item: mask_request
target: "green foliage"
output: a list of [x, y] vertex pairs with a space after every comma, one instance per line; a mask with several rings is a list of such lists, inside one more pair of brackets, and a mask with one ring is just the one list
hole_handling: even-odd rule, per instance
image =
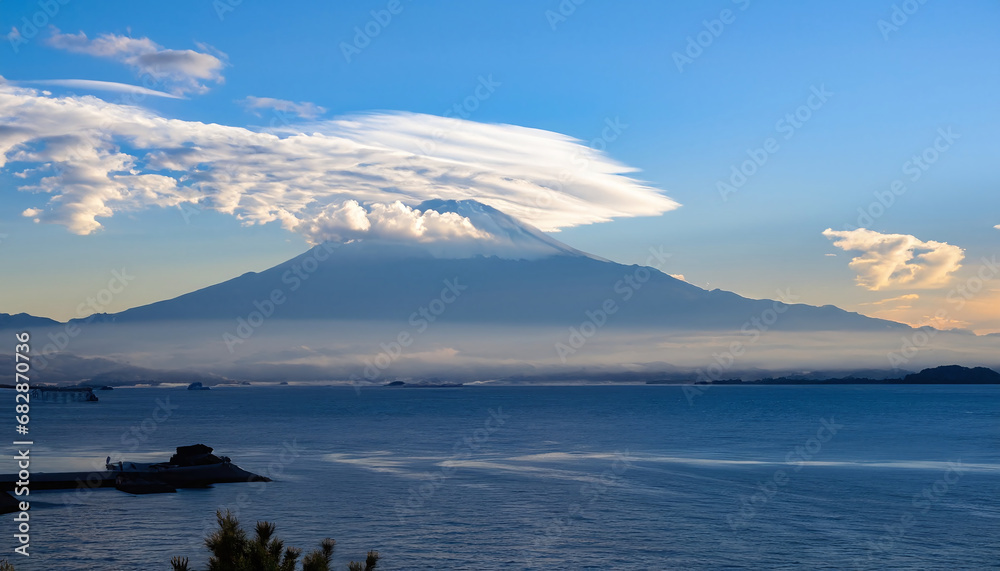
[[0, 560], [0, 571], [15, 571], [15, 569], [13, 565], [9, 563], [6, 559], [2, 559], [4, 560]]
[[375, 570], [378, 561], [380, 557], [377, 551], [372, 550], [368, 552], [365, 564], [358, 563], [353, 561], [349, 563], [349, 571], [371, 571]]
[[[210, 535], [205, 542], [212, 554], [207, 571], [295, 571], [302, 550], [285, 546], [283, 541], [275, 537], [276, 525], [265, 521], [257, 521], [254, 538], [249, 538], [235, 517], [228, 510], [224, 515], [220, 510], [217, 514], [219, 529]], [[331, 571], [335, 543], [334, 539], [326, 538], [320, 543], [320, 548], [309, 553], [302, 559], [302, 571]], [[370, 551], [364, 564], [353, 562], [349, 564], [349, 571], [374, 571], [379, 559], [378, 551]], [[171, 561], [173, 571], [191, 571], [188, 558], [174, 557]], [[13, 568], [7, 569], [0, 567], [0, 571], [13, 571]]]
[[329, 571], [332, 559], [335, 543], [334, 539], [326, 538], [321, 543], [320, 550], [314, 551], [306, 556], [303, 560], [303, 571]]

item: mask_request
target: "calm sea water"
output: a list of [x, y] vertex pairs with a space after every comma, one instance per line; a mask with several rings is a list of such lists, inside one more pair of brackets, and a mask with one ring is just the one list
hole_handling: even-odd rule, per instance
[[[1000, 390], [996, 387], [713, 387], [689, 402], [679, 386], [598, 386], [594, 387], [471, 387], [458, 389], [236, 388], [197, 392], [175, 389], [137, 389], [100, 392], [100, 404], [39, 404], [32, 409], [33, 470], [86, 469], [109, 454], [135, 459], [167, 459], [174, 446], [204, 442], [246, 469], [270, 475], [277, 481], [267, 485], [229, 484], [165, 495], [137, 496], [101, 489], [83, 497], [63, 492], [33, 492], [31, 558], [12, 557], [19, 570], [168, 570], [171, 555], [187, 555], [200, 567], [208, 558], [202, 542], [219, 508], [237, 510], [244, 523], [270, 519], [288, 544], [309, 549], [328, 536], [337, 539], [337, 569], [373, 548], [382, 552], [384, 569], [971, 569], [1000, 567]], [[14, 549], [12, 521], [5, 532], [8, 554]]]

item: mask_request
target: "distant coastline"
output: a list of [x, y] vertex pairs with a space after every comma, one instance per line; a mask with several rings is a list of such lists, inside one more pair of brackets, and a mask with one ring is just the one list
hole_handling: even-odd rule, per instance
[[[719, 379], [706, 379], [704, 375], [690, 372], [565, 373], [548, 375], [503, 377], [495, 379], [470, 381], [465, 377], [444, 378], [436, 377], [399, 379], [363, 386], [370, 388], [472, 388], [479, 386], [624, 386], [630, 385], [697, 386], [742, 386], [787, 385], [817, 386], [832, 385], [1000, 385], [1000, 372], [990, 368], [948, 365], [923, 370], [919, 372], [867, 370], [830, 372], [819, 371], [768, 375], [759, 371], [743, 372], [735, 371]], [[36, 388], [65, 391], [72, 390], [90, 391], [120, 388], [164, 388], [187, 389], [192, 383], [199, 384], [204, 388], [246, 388], [251, 386], [251, 382], [228, 379], [217, 379], [194, 382], [178, 382], [175, 374], [168, 380], [159, 380], [155, 378], [110, 380], [106, 377], [84, 380], [72, 385], [37, 384]], [[319, 387], [358, 386], [356, 382], [326, 379], [313, 382], [297, 382], [290, 385], [287, 381], [254, 382], [252, 387]], [[14, 389], [13, 385], [0, 383], [0, 389]]]
[[[1000, 384], [1000, 373], [988, 368], [982, 367], [969, 368], [956, 365], [951, 365], [925, 369], [919, 372], [896, 378], [872, 378], [851, 376], [821, 379], [790, 376], [764, 378], [759, 380], [747, 381], [738, 378], [703, 381], [695, 381], [693, 384], [706, 386], [723, 385], [886, 385], [910, 385], [914, 384], [927, 385], [975, 385]], [[652, 385], [666, 385], [691, 384], [667, 380], [652, 380], [645, 383]]]

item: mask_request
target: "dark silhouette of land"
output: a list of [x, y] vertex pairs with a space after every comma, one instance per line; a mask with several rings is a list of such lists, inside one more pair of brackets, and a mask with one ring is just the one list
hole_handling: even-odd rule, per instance
[[[917, 373], [911, 373], [895, 378], [873, 378], [853, 376], [820, 379], [800, 376], [787, 376], [749, 381], [744, 381], [738, 378], [706, 381], [701, 380], [694, 383], [700, 385], [831, 385], [854, 384], [877, 385], [917, 384], [956, 385], [971, 385], [1000, 384], [1000, 373], [985, 367], [970, 368], [957, 365], [948, 365], [925, 369]], [[647, 384], [682, 384], [675, 381], [647, 381]]]

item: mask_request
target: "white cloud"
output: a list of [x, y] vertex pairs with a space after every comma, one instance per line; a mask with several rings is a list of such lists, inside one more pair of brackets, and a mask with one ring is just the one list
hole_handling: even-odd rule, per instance
[[215, 54], [186, 50], [165, 49], [148, 38], [134, 38], [107, 33], [90, 40], [83, 32], [65, 34], [54, 28], [53, 33], [47, 40], [47, 44], [58, 49], [110, 59], [126, 64], [136, 70], [140, 76], [147, 76], [164, 85], [174, 94], [203, 93], [209, 89], [204, 82], [223, 83], [222, 70], [225, 66], [225, 55], [202, 44], [198, 46], [205, 51], [215, 51]]
[[144, 95], [177, 99], [182, 99], [181, 96], [154, 90], [139, 86], [114, 82], [92, 80], [74, 79], [53, 79], [49, 80], [24, 80], [15, 82], [20, 85], [49, 85], [59, 87], [76, 88], [94, 91], [103, 91], [124, 93], [136, 95]]
[[475, 228], [469, 219], [454, 213], [439, 213], [433, 210], [418, 211], [397, 201], [391, 204], [376, 203], [365, 207], [352, 199], [343, 203], [329, 205], [313, 218], [297, 222], [294, 229], [304, 234], [313, 243], [328, 241], [348, 241], [369, 236], [407, 241], [424, 242], [471, 239], [491, 239], [490, 235]]
[[833, 245], [845, 251], [857, 251], [863, 254], [852, 259], [848, 266], [857, 272], [857, 284], [873, 291], [896, 287], [929, 288], [941, 287], [947, 284], [952, 274], [961, 267], [960, 263], [964, 258], [964, 251], [959, 247], [941, 242], [920, 240], [912, 235], [894, 234], [883, 234], [862, 228], [851, 231], [835, 231], [829, 228], [822, 233], [825, 237], [835, 240]]
[[450, 216], [420, 214], [404, 208], [432, 198], [478, 200], [547, 231], [622, 217], [657, 215], [680, 205], [627, 175], [635, 171], [565, 135], [542, 130], [407, 113], [366, 114], [315, 122], [299, 128], [288, 126], [273, 132], [257, 132], [245, 128], [170, 119], [141, 108], [109, 103], [93, 96], [58, 97], [0, 82], [0, 165], [27, 179], [19, 190], [50, 194], [46, 207], [32, 205], [30, 217], [67, 226], [73, 233], [88, 234], [102, 227], [97, 218], [111, 217], [117, 212], [190, 203], [236, 216], [246, 224], [276, 222], [313, 240], [335, 235], [347, 239], [364, 231], [362, 218], [368, 219], [368, 230], [430, 239], [468, 230]]
[[1000, 230], [1000, 224], [996, 225], [995, 224], [994, 228]]
[[315, 119], [324, 114], [327, 109], [310, 102], [296, 102], [266, 97], [261, 97], [249, 96], [237, 102], [244, 106], [244, 108], [258, 116], [261, 116], [260, 110], [265, 109], [272, 109], [279, 112], [292, 114], [305, 119]]

